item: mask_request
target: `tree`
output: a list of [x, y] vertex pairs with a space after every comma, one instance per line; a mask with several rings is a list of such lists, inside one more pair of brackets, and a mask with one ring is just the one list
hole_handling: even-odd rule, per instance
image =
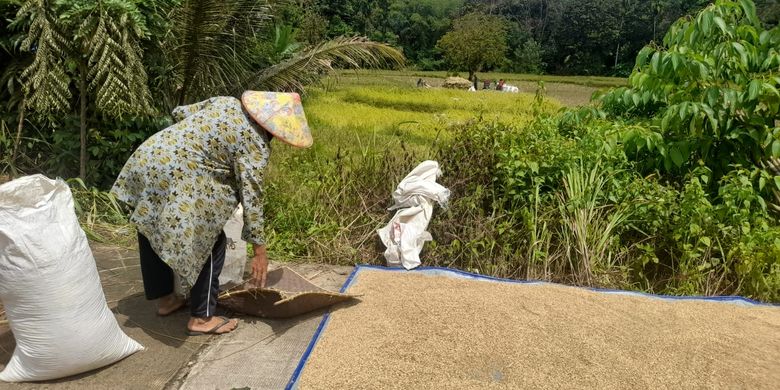
[[[634, 71], [629, 78], [629, 87], [615, 89], [602, 97], [603, 108], [614, 116], [632, 118], [647, 127], [627, 127], [622, 139], [629, 154], [639, 156], [638, 160], [652, 168], [661, 167], [670, 171], [696, 167], [701, 160], [718, 179], [736, 167], [762, 167], [766, 160], [780, 158], [780, 78], [776, 75], [780, 66], [780, 27], [765, 29], [758, 17], [754, 3], [749, 0], [731, 1], [719, 0], [694, 17], [681, 19], [671, 26], [663, 41], [663, 46], [655, 44], [645, 47], [638, 55]], [[780, 176], [773, 182], [780, 191]]]
[[451, 31], [444, 35], [438, 42], [437, 46], [442, 50], [447, 61], [456, 67], [468, 70], [470, 80], [476, 72], [500, 64], [504, 57], [507, 50], [507, 29], [505, 20], [501, 17], [474, 12], [466, 15], [454, 21], [454, 25]]
[[558, 44], [558, 57], [554, 63], [561, 65], [568, 71], [580, 74], [603, 74], [608, 67], [614, 63], [615, 49], [620, 41], [621, 33], [621, 11], [616, 1], [610, 0], [595, 0], [584, 2], [573, 2], [568, 5], [564, 12], [570, 19], [558, 26], [555, 31], [555, 39]]
[[519, 73], [524, 73], [539, 74], [541, 71], [543, 66], [542, 59], [543, 50], [540, 44], [531, 38], [524, 43], [522, 47], [515, 48], [512, 70]]
[[24, 89], [24, 102], [21, 109], [29, 108], [40, 113], [69, 112], [73, 106], [71, 88], [75, 83], [78, 92], [80, 125], [80, 153], [79, 176], [83, 179], [86, 175], [87, 149], [87, 118], [88, 101], [92, 101], [95, 112], [111, 117], [152, 112], [145, 68], [142, 62], [143, 53], [139, 41], [149, 35], [144, 16], [133, 1], [117, 0], [68, 0], [53, 2], [46, 0], [28, 0], [21, 6], [14, 21], [16, 25], [29, 23], [27, 34], [21, 45], [22, 51], [34, 51], [35, 55], [31, 64], [21, 73]]

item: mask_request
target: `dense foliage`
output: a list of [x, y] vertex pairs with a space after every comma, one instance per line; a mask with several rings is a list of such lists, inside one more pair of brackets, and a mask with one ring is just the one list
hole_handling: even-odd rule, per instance
[[[446, 61], [442, 53], [436, 49], [436, 42], [452, 28], [453, 21], [470, 12], [478, 12], [503, 18], [508, 28], [506, 61], [497, 68], [507, 71], [543, 71], [549, 73], [626, 75], [631, 71], [636, 53], [647, 43], [660, 40], [673, 22], [682, 16], [694, 14], [708, 4], [707, 0], [411, 0], [300, 0], [289, 5], [280, 23], [290, 24], [307, 36], [337, 36], [346, 33], [356, 33], [401, 47], [408, 58], [423, 70], [468, 70], [453, 68], [457, 64]], [[780, 5], [777, 0], [757, 0], [760, 19], [769, 25], [776, 25], [780, 16]]]
[[780, 28], [764, 30], [756, 16], [752, 3], [748, 1], [723, 2], [700, 13], [694, 19], [682, 21], [672, 26], [662, 45], [648, 46], [639, 53], [636, 70], [629, 79], [630, 87], [616, 89], [602, 98], [603, 107], [610, 117], [623, 118], [636, 125], [624, 133], [624, 140], [634, 156], [650, 168], [661, 167], [668, 171], [690, 169], [701, 161], [719, 177], [737, 164], [746, 167], [756, 167], [769, 157], [780, 157], [780, 128], [776, 122], [780, 111], [780, 73]]
[[[434, 218], [431, 229], [436, 241], [424, 256], [430, 262], [502, 276], [549, 280], [585, 285], [633, 289], [668, 294], [738, 294], [771, 301], [780, 301], [780, 229], [775, 218], [760, 206], [761, 196], [748, 171], [736, 171], [716, 182], [705, 168], [695, 169], [674, 182], [658, 175], [642, 175], [626, 155], [610, 122], [592, 122], [575, 138], [554, 119], [546, 119], [528, 127], [483, 123], [466, 128], [440, 156], [441, 164], [448, 168], [442, 182], [453, 190], [454, 201], [448, 210]], [[709, 192], [714, 181], [718, 192]]]
[[403, 55], [395, 48], [360, 37], [342, 37], [305, 44], [297, 42], [291, 29], [272, 24], [274, 8], [268, 0], [26, 0], [0, 3], [0, 17], [11, 22], [0, 27], [0, 72], [2, 80], [0, 98], [6, 105], [0, 109], [0, 144], [3, 148], [0, 174], [41, 171], [54, 175], [79, 176], [92, 185], [109, 186], [134, 147], [169, 122], [168, 114], [173, 107], [220, 95], [237, 96], [246, 89], [301, 90], [335, 68], [394, 66], [403, 62]]

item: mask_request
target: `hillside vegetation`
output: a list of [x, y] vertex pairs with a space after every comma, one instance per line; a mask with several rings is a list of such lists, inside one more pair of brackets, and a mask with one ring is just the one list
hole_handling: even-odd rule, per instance
[[[501, 93], [463, 94], [463, 99], [473, 96], [495, 109], [470, 121], [404, 122], [435, 115], [446, 100], [455, 118], [459, 115], [450, 92], [361, 88], [336, 91], [310, 100], [310, 113], [321, 143], [341, 142], [336, 150], [325, 147], [309, 152], [283, 152], [276, 155], [271, 182], [280, 188], [270, 193], [272, 246], [279, 257], [341, 263], [382, 262], [374, 230], [388, 219], [389, 192], [418, 161], [435, 157], [445, 171], [440, 181], [454, 192], [449, 209], [436, 212], [430, 227], [434, 239], [423, 252], [425, 264], [449, 266], [504, 277], [551, 280], [582, 285], [632, 289], [668, 294], [738, 294], [769, 301], [780, 301], [780, 228], [778, 221], [780, 134], [778, 111], [780, 104], [780, 28], [763, 29], [750, 2], [719, 1], [693, 18], [681, 20], [672, 27], [661, 44], [642, 49], [628, 84], [603, 94], [590, 106], [558, 112], [553, 104], [541, 103], [542, 94], [514, 97]], [[318, 108], [323, 101], [342, 115], [329, 115]], [[380, 120], [386, 110], [399, 111]], [[481, 102], [463, 103], [478, 108]]]

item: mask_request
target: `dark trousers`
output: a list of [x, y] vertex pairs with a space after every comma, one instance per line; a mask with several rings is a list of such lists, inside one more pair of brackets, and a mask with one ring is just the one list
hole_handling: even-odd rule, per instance
[[[226, 236], [222, 231], [213, 247], [212, 252], [201, 271], [195, 284], [190, 291], [190, 300], [191, 316], [196, 317], [210, 317], [215, 315], [219, 290], [219, 276], [224, 265], [226, 245]], [[166, 296], [174, 292], [174, 274], [172, 269], [155, 253], [146, 237], [139, 233], [138, 238], [141, 270], [146, 299], [153, 300]]]

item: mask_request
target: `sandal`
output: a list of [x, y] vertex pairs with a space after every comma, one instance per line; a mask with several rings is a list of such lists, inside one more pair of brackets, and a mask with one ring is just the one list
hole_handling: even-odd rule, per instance
[[[218, 316], [223, 321], [211, 329], [207, 331], [198, 331], [188, 330], [188, 334], [191, 336], [196, 336], [210, 334], [224, 334], [230, 332], [226, 332], [218, 333], [217, 330], [228, 324], [232, 320], [223, 316]], [[236, 327], [234, 330], [238, 328]]]

